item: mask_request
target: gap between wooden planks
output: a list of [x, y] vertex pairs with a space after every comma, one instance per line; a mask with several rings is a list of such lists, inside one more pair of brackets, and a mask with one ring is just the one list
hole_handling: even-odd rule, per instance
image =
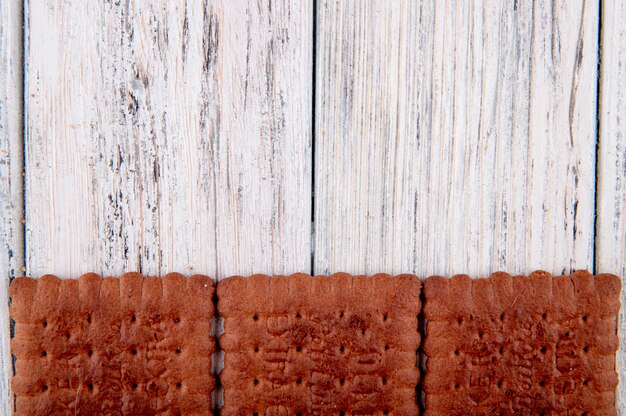
[[[556, 273], [582, 267], [626, 275], [625, 188], [624, 76], [626, 7], [622, 1], [555, 1], [551, 6], [526, 2], [333, 2], [319, 0], [316, 5], [284, 0], [257, 3], [209, 1], [177, 4], [117, 2], [90, 7], [84, 2], [25, 2], [25, 75], [22, 71], [21, 3], [14, 0], [0, 0], [2, 56], [1, 64], [0, 189], [3, 222], [0, 235], [6, 255], [1, 263], [4, 286], [25, 261], [29, 274], [56, 273], [67, 277], [89, 270], [110, 274], [133, 269], [156, 275], [175, 270], [226, 276], [230, 274], [346, 271], [485, 274], [500, 268], [515, 273], [541, 268]], [[4, 386], [8, 386], [7, 326], [0, 333]], [[601, 96], [597, 113], [598, 28], [602, 16]], [[21, 184], [23, 120], [26, 128], [26, 194]], [[22, 200], [26, 201], [26, 246], [21, 235]], [[312, 122], [315, 126], [315, 185], [312, 181]], [[619, 407], [626, 414], [626, 389], [621, 383]], [[315, 120], [311, 110], [312, 78], [316, 78]], [[25, 106], [22, 110], [22, 75], [26, 81]], [[617, 360], [626, 365], [624, 341]], [[316, 216], [312, 243], [310, 216]], [[626, 325], [624, 315], [619, 319], [622, 336]], [[316, 73], [311, 69], [315, 41]], [[311, 187], [315, 189], [315, 206], [311, 207]]]

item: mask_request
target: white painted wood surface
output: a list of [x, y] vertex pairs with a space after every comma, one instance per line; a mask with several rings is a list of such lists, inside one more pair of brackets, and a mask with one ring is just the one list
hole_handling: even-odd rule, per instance
[[318, 10], [315, 205], [316, 230], [315, 273], [342, 271], [359, 273], [414, 272], [420, 275], [465, 273], [482, 276], [499, 269], [522, 274], [540, 268], [556, 273], [593, 266], [598, 3], [590, 1], [522, 2], [512, 1], [456, 2], [340, 2], [320, 0]]
[[10, 279], [22, 274], [23, 260], [23, 153], [22, 82], [23, 78], [22, 63], [22, 3], [17, 0], [0, 0], [0, 216], [1, 220], [0, 227], [0, 415], [9, 415], [11, 410], [10, 378], [12, 374], [12, 363], [10, 351], [10, 337], [7, 290]]
[[[590, 1], [520, 2], [516, 1], [452, 2], [340, 2], [320, 0], [317, 21], [315, 221], [315, 274], [345, 271], [354, 273], [413, 272], [421, 276], [463, 273], [483, 276], [498, 270], [524, 274], [540, 268], [558, 274], [578, 269], [594, 269], [594, 237], [596, 170], [596, 124], [599, 3]], [[597, 271], [626, 275], [626, 127], [626, 62], [625, 7], [622, 1], [604, 1], [603, 6], [603, 87], [599, 165]], [[626, 374], [626, 319], [623, 311], [620, 320], [621, 347], [618, 356], [618, 374]], [[626, 414], [626, 383], [620, 382], [618, 404], [621, 414]]]
[[284, 274], [310, 270], [311, 196], [313, 7], [294, 0], [187, 1], [183, 2], [146, 1], [102, 2], [45, 0], [26, 2], [26, 23], [26, 270], [32, 277], [51, 272], [61, 277], [75, 277], [90, 270], [109, 276], [136, 269], [148, 275], [161, 275], [173, 271], [208, 274], [217, 278], [235, 274]]
[[[317, 1], [275, 0], [122, 1], [26, 0], [24, 44], [21, 37], [21, 1], [0, 0], [0, 199], [2, 258], [0, 262], [0, 302], [6, 303], [6, 283], [25, 262], [28, 275], [54, 273], [67, 278], [90, 270], [110, 276], [134, 269], [154, 276], [173, 271], [210, 274], [218, 278], [233, 274], [349, 271], [357, 273], [401, 272], [484, 275], [499, 269], [521, 274], [540, 268], [556, 273], [583, 268], [626, 275], [626, 130], [626, 63], [625, 6], [622, 0], [561, 0], [551, 2], [507, 1]], [[0, 308], [0, 391], [5, 395], [9, 375], [7, 310]], [[602, 95], [597, 114], [598, 37], [600, 9], [602, 13]], [[313, 13], [317, 13], [316, 69], [313, 74]], [[626, 372], [626, 344], [623, 340], [618, 358], [621, 372]], [[620, 384], [620, 411], [626, 416], [626, 385]], [[23, 149], [26, 154], [26, 186], [24, 195], [21, 179]], [[26, 202], [25, 251], [22, 230], [22, 199]], [[313, 111], [315, 115], [315, 156], [311, 149]], [[601, 119], [596, 165], [596, 117]], [[626, 318], [622, 313], [619, 330], [625, 340]], [[22, 75], [21, 48], [25, 47], [26, 73]], [[23, 115], [21, 76], [26, 79]], [[3, 398], [0, 414], [8, 414], [9, 405]], [[316, 84], [315, 108], [312, 100], [314, 76]]]
[[602, 2], [602, 40], [599, 126], [598, 167], [597, 217], [596, 262], [598, 272], [618, 273], [622, 278], [621, 313], [619, 319], [621, 342], [617, 357], [621, 380], [618, 391], [619, 399], [619, 413], [626, 416], [626, 226], [626, 2], [622, 0]]
[[312, 6], [295, 0], [273, 1], [128, 1], [98, 2], [78, 0], [56, 1], [27, 1], [26, 124], [26, 210], [26, 272], [36, 276], [49, 272], [68, 277], [91, 271], [109, 275], [137, 269], [148, 275], [160, 275], [171, 271], [200, 272], [219, 277], [240, 273], [289, 273], [310, 268]]

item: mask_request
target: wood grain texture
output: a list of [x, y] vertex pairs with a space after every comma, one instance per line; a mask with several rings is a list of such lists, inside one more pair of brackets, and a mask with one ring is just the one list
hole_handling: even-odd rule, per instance
[[26, 267], [30, 276], [52, 273], [69, 278], [91, 270], [109, 276], [136, 269], [148, 275], [161, 275], [171, 271], [203, 273], [218, 277], [234, 274], [265, 273], [287, 273], [310, 270], [312, 6], [294, 0], [180, 1], [27, 1], [26, 133], [27, 181]]
[[23, 95], [23, 85], [22, 2], [18, 0], [0, 0], [0, 216], [1, 220], [0, 225], [0, 415], [9, 415], [11, 411], [11, 399], [10, 378], [12, 374], [12, 363], [10, 349], [10, 334], [8, 310], [8, 287], [10, 280], [21, 274], [24, 265], [23, 248], [23, 146], [23, 114], [22, 109]]
[[[152, 276], [174, 271], [210, 274], [219, 278], [233, 274], [310, 272], [312, 33], [313, 3], [287, 0], [118, 1], [26, 0], [26, 265], [31, 276], [52, 273], [69, 278], [91, 270], [108, 276], [135, 269]], [[541, 268], [556, 274], [594, 266], [594, 219], [598, 2], [587, 0], [458, 2], [405, 0], [390, 2], [317, 0], [317, 36], [314, 272], [454, 274], [486, 275], [498, 269], [521, 274]], [[624, 0], [604, 0], [603, 5], [603, 47], [595, 261], [597, 272], [626, 273], [626, 207], [625, 80]], [[6, 282], [22, 266], [21, 101], [21, 1], [0, 0], [0, 100], [0, 214], [0, 242], [7, 254], [0, 262], [0, 303], [6, 303]], [[6, 310], [0, 309], [1, 392], [8, 379]], [[626, 386], [619, 387], [621, 412], [626, 414]], [[622, 372], [626, 367], [625, 341], [617, 357]], [[619, 321], [622, 340], [626, 339], [626, 317], [623, 311]]]
[[602, 8], [601, 70], [599, 126], [597, 214], [596, 265], [598, 273], [607, 272], [618, 274], [622, 277], [621, 313], [619, 318], [620, 332], [620, 348], [617, 355], [618, 373], [621, 377], [618, 393], [619, 413], [626, 416], [626, 225], [626, 23], [626, 2], [622, 0], [603, 1]]
[[355, 273], [413, 272], [419, 275], [465, 273], [484, 276], [499, 269], [522, 274], [540, 268], [556, 274], [593, 266], [593, 256], [598, 25], [598, 3], [586, 0], [543, 2], [517, 1], [451, 2], [447, 1], [343, 2], [320, 0], [318, 11], [315, 194], [315, 274], [343, 271]]

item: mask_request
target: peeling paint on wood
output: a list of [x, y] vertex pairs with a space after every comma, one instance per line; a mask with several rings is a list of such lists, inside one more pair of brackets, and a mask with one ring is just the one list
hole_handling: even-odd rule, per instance
[[[36, 277], [48, 272], [67, 278], [91, 271], [110, 276], [137, 269], [147, 275], [162, 275], [172, 271], [208, 274], [215, 277], [252, 273], [285, 274], [310, 270], [312, 127], [312, 6], [294, 0], [232, 1], [211, 0], [174, 2], [152, 1], [97, 2], [44, 0], [26, 2], [27, 57], [26, 78], [26, 207], [26, 273]], [[223, 362], [217, 357], [214, 372], [219, 371]]]
[[22, 93], [23, 89], [22, 48], [22, 1], [12, 0], [0, 0], [0, 217], [2, 221], [0, 225], [0, 396], [0, 415], [9, 415], [11, 411], [10, 378], [12, 374], [12, 361], [10, 351], [10, 334], [8, 310], [8, 286], [11, 279], [22, 274], [24, 262], [23, 251], [23, 142]]
[[27, 186], [26, 263], [29, 274], [53, 273], [66, 277], [92, 271], [110, 275], [136, 269], [152, 276], [174, 271], [203, 272], [217, 277], [251, 273], [290, 273], [310, 269], [312, 7], [293, 0], [269, 1], [99, 2], [68, 1], [27, 1], [27, 84], [26, 117]]
[[553, 273], [593, 267], [595, 129], [598, 3], [579, 1], [536, 2], [340, 2], [320, 0], [318, 14], [315, 218], [316, 222], [315, 272], [324, 274], [338, 271], [376, 273], [415, 272], [420, 275], [466, 273], [483, 276], [500, 269], [519, 274], [542, 268]]
[[[599, 3], [590, 1], [520, 2], [339, 2], [320, 0], [318, 10], [315, 205], [315, 274], [343, 271], [355, 273], [413, 272], [419, 275], [466, 273], [483, 276], [498, 270], [524, 274], [539, 268], [556, 274], [594, 266], [595, 165]], [[619, 119], [626, 119], [624, 61], [626, 8], [622, 0], [603, 2], [603, 86], [599, 166], [597, 271], [626, 275], [626, 186], [626, 135]], [[626, 372], [626, 318], [622, 311], [619, 329], [622, 341], [618, 359], [618, 372]], [[626, 415], [626, 386], [619, 386], [618, 409]]]
[[[173, 271], [216, 275], [310, 271], [312, 248], [316, 274], [344, 271], [358, 273], [401, 272], [486, 275], [498, 269], [521, 274], [540, 268], [556, 273], [597, 266], [597, 271], [626, 274], [626, 149], [624, 86], [626, 6], [622, 0], [602, 1], [602, 88], [600, 114], [596, 113], [596, 92], [599, 4], [588, 0], [540, 2], [333, 1], [299, 2], [294, 0], [108, 1], [26, 1], [26, 107], [21, 115], [21, 1], [0, 0], [0, 211], [5, 220], [0, 228], [0, 242], [6, 255], [0, 263], [1, 301], [6, 304], [6, 284], [23, 267], [22, 200], [26, 198], [26, 265], [30, 274], [54, 273], [68, 278], [90, 270], [111, 276], [135, 269], [154, 276]], [[317, 15], [315, 226], [311, 245], [311, 152], [312, 36], [314, 11]], [[9, 373], [7, 310], [0, 309], [1, 392], [7, 391]], [[626, 317], [620, 316], [621, 349], [618, 355], [619, 371], [626, 372]], [[22, 120], [26, 125], [26, 192], [22, 189]], [[600, 118], [597, 206], [594, 202], [596, 170], [596, 115]], [[626, 385], [620, 384], [619, 410], [626, 415]], [[1, 400], [0, 414], [8, 413], [8, 401]], [[597, 213], [596, 249], [594, 254], [594, 217]]]
[[621, 379], [618, 391], [619, 414], [626, 415], [626, 259], [626, 24], [626, 2], [622, 0], [603, 1], [602, 8], [602, 33], [601, 76], [599, 125], [598, 170], [596, 262], [598, 272], [607, 272], [619, 274], [622, 278], [621, 313], [619, 318], [620, 348], [617, 356], [618, 370]]

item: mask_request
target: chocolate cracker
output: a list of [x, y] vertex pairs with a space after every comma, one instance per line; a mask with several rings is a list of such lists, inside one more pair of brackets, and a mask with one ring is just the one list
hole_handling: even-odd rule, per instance
[[378, 275], [372, 277], [337, 274], [330, 277], [312, 277], [302, 274], [295, 274], [288, 277], [255, 275], [249, 278], [234, 277], [221, 281], [218, 286], [218, 311], [224, 319], [224, 332], [219, 341], [224, 353], [224, 368], [220, 376], [224, 392], [222, 415], [327, 415], [372, 414], [414, 415], [419, 413], [416, 398], [416, 388], [419, 378], [416, 354], [420, 341], [417, 317], [420, 311], [421, 281], [413, 275], [390, 276]]
[[101, 278], [94, 274], [86, 274], [75, 280], [62, 280], [50, 275], [37, 280], [29, 278], [15, 278], [10, 287], [11, 304], [10, 313], [15, 322], [15, 336], [10, 343], [15, 359], [15, 375], [12, 382], [16, 415], [53, 414], [99, 415], [112, 414], [172, 414], [211, 414], [211, 396], [215, 383], [210, 371], [215, 344], [210, 335], [213, 302], [214, 282], [206, 276], [185, 277], [179, 274], [169, 274], [162, 278], [145, 278], [138, 274], [126, 274], [119, 278]]
[[424, 312], [427, 323], [423, 348], [427, 357], [424, 383], [426, 415], [548, 415], [556, 414], [587, 415], [614, 415], [617, 379], [615, 367], [615, 354], [618, 344], [616, 317], [619, 309], [620, 280], [616, 276], [605, 274], [594, 276], [582, 271], [569, 276], [553, 277], [545, 272], [535, 272], [529, 277], [496, 273], [485, 279], [472, 279], [463, 275], [448, 279], [432, 276], [424, 284], [425, 299]]

